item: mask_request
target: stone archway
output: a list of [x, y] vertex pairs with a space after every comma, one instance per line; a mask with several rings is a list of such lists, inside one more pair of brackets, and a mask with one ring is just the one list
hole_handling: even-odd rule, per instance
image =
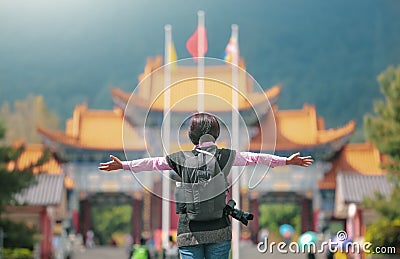
[[309, 198], [307, 194], [302, 192], [266, 192], [262, 193], [254, 194], [250, 196], [249, 209], [255, 216], [254, 220], [250, 225], [251, 236], [254, 243], [257, 243], [258, 232], [260, 227], [259, 222], [259, 209], [261, 204], [285, 204], [287, 203], [296, 204], [300, 207], [301, 219], [301, 232], [312, 231], [313, 229], [313, 213], [312, 209], [313, 205], [312, 198]]
[[81, 194], [80, 205], [80, 210], [79, 231], [83, 236], [86, 243], [86, 233], [90, 230], [96, 229], [92, 221], [92, 211], [93, 207], [97, 206], [108, 205], [114, 206], [123, 205], [129, 205], [132, 209], [129, 225], [130, 225], [130, 233], [133, 237], [133, 241], [137, 242], [139, 241], [143, 223], [142, 221], [143, 201], [142, 196], [134, 195], [130, 195], [125, 193], [119, 192], [113, 193], [101, 192], [96, 193], [92, 193], [84, 195], [83, 193]]

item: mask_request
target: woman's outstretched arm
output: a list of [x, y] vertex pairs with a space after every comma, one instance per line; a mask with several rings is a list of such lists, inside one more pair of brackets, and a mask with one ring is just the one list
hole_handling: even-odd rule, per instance
[[[235, 159], [233, 165], [236, 166], [244, 166], [258, 164], [266, 165], [272, 167], [288, 165], [295, 165], [300, 166], [307, 167], [313, 163], [313, 158], [310, 156], [301, 157], [299, 152], [293, 154], [287, 158], [269, 154], [246, 152], [236, 152]], [[110, 154], [111, 161], [100, 163], [99, 169], [103, 171], [111, 171], [123, 169], [126, 170], [130, 170], [136, 173], [143, 171], [164, 170], [173, 170], [168, 164], [165, 157], [159, 157], [139, 159], [130, 161], [122, 161], [118, 158]]]
[[287, 158], [286, 163], [288, 165], [295, 165], [300, 166], [307, 167], [313, 163], [314, 161], [311, 156], [307, 156], [303, 157], [300, 156], [300, 152], [298, 152], [293, 154]]
[[272, 167], [288, 165], [295, 165], [300, 166], [307, 167], [312, 164], [314, 160], [309, 156], [301, 157], [299, 152], [295, 153], [288, 157], [282, 157], [274, 155], [262, 153], [244, 152], [237, 152], [233, 165], [236, 166], [244, 166], [258, 164], [266, 165]]
[[120, 159], [112, 155], [110, 155], [111, 161], [106, 162], [104, 163], [100, 163], [100, 166], [97, 168], [103, 171], [112, 171], [116, 170], [123, 169], [122, 162]]
[[100, 163], [99, 169], [103, 171], [112, 171], [122, 169], [127, 170], [131, 170], [136, 173], [143, 171], [164, 170], [171, 170], [171, 167], [167, 163], [165, 157], [159, 157], [139, 159], [130, 161], [122, 161], [118, 158], [110, 154], [111, 161], [103, 163]]

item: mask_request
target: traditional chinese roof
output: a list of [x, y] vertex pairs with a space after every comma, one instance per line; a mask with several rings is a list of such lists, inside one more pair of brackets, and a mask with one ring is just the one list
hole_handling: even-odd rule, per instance
[[19, 193], [15, 197], [16, 201], [20, 204], [26, 205], [37, 206], [46, 206], [57, 205], [61, 204], [63, 196], [64, 190], [64, 176], [62, 175], [38, 174], [36, 178], [37, 183], [31, 186]]
[[363, 199], [367, 197], [372, 198], [375, 194], [377, 192], [382, 195], [388, 197], [390, 194], [392, 186], [387, 180], [386, 175], [367, 175], [351, 173], [339, 173], [337, 176], [337, 190], [343, 193], [340, 195], [345, 203], [362, 203]]
[[[158, 69], [164, 64], [161, 56], [148, 59], [143, 72], [138, 78], [138, 88], [134, 96], [144, 101], [146, 105], [151, 104], [151, 109], [160, 110], [164, 109], [163, 101], [164, 97], [163, 93], [164, 89], [164, 69]], [[198, 68], [195, 63], [190, 65], [181, 65], [181, 63], [190, 63], [182, 61], [178, 63], [170, 66], [171, 98], [171, 106], [178, 110], [185, 111], [192, 111], [195, 104], [190, 102], [184, 103], [177, 103], [191, 94], [197, 95], [198, 73]], [[214, 95], [231, 104], [232, 90], [231, 92], [232, 74], [232, 66], [226, 63], [211, 65], [205, 63], [204, 70], [204, 78], [211, 78], [214, 80], [204, 80], [205, 94]], [[238, 69], [238, 88], [243, 97], [239, 96], [239, 107], [246, 107], [250, 104], [244, 98], [248, 98], [252, 101], [257, 101], [257, 98], [265, 99], [261, 93], [255, 91], [253, 82], [245, 70], [243, 59], [241, 59], [240, 69]], [[231, 110], [233, 106], [225, 107], [220, 104], [213, 106], [213, 101], [208, 109], [218, 111], [227, 109]], [[274, 93], [279, 95], [279, 91]], [[207, 95], [205, 102], [207, 103]], [[181, 82], [178, 84], [175, 82]]]
[[[38, 162], [38, 161], [43, 155], [45, 151], [45, 146], [41, 144], [28, 144], [24, 146], [24, 150], [16, 162], [11, 161], [8, 165], [7, 169], [10, 171], [14, 170], [16, 166], [19, 169], [23, 169], [29, 166]], [[64, 183], [65, 187], [69, 189], [74, 188], [75, 182], [68, 176], [64, 177], [62, 168], [58, 162], [52, 154], [48, 159], [43, 165], [39, 166], [33, 168], [33, 173], [36, 174], [43, 174], [43, 173], [51, 175], [63, 175], [64, 179]], [[24, 143], [19, 143], [19, 145]]]
[[[345, 172], [347, 173], [339, 172], [335, 181], [337, 182], [335, 190], [335, 201], [334, 212], [333, 214], [335, 218], [342, 218], [344, 219], [349, 217], [350, 204], [354, 204], [358, 207], [362, 207], [362, 203], [365, 198], [373, 198], [378, 193], [385, 197], [389, 197], [393, 185], [387, 181], [386, 175], [367, 175]], [[367, 224], [377, 219], [377, 214], [368, 209], [363, 212]]]
[[[22, 169], [26, 168], [32, 164], [37, 163], [39, 159], [43, 156], [45, 148], [44, 145], [38, 144], [29, 144], [24, 146], [24, 150], [16, 162], [17, 163], [11, 162], [8, 165], [8, 170], [11, 171], [15, 168]], [[33, 172], [36, 174], [40, 173], [57, 174], [62, 174], [62, 170], [60, 165], [54, 157], [51, 155], [47, 162], [40, 166], [33, 168]]]
[[[347, 143], [350, 136], [354, 131], [356, 122], [352, 121], [343, 126], [335, 129], [325, 129], [324, 118], [317, 116], [315, 107], [306, 103], [301, 110], [279, 110], [274, 105], [273, 113], [269, 114], [267, 118], [261, 122], [261, 129], [257, 135], [251, 140], [250, 150], [274, 150], [278, 153], [283, 154], [289, 154], [294, 151], [301, 151], [316, 156], [320, 156], [321, 159], [330, 159]], [[276, 136], [276, 147], [275, 144], [274, 132]]]
[[338, 173], [358, 173], [364, 175], [381, 175], [385, 174], [385, 173], [380, 166], [381, 164], [381, 156], [379, 150], [371, 143], [367, 142], [365, 143], [351, 143], [345, 146], [339, 155], [337, 159], [332, 162], [332, 168], [327, 172], [322, 180], [318, 183], [319, 189], [336, 189], [336, 179]]
[[124, 148], [128, 150], [145, 150], [145, 146], [143, 141], [132, 127], [123, 122], [123, 117], [122, 110], [118, 109], [112, 110], [89, 110], [85, 104], [79, 105], [74, 109], [73, 117], [67, 120], [65, 132], [40, 128], [38, 130], [41, 135], [53, 141], [67, 146], [85, 150], [123, 150]]
[[[158, 55], [153, 57], [148, 57], [144, 68], [144, 72], [141, 74], [140, 74], [138, 78], [139, 82], [143, 80], [143, 78], [153, 71], [157, 70], [158, 69], [162, 66], [164, 65], [162, 56]], [[243, 57], [240, 57], [238, 66], [242, 69], [245, 70], [246, 68], [245, 61]], [[176, 67], [175, 64], [170, 67]], [[184, 62], [180, 62], [181, 65]]]
[[[205, 89], [204, 96], [205, 110], [209, 112], [231, 112], [232, 108], [232, 92], [230, 87], [226, 85], [210, 79], [205, 79]], [[171, 106], [174, 112], [192, 112], [197, 111], [197, 79], [192, 78], [185, 81], [180, 82], [171, 88]], [[120, 108], [125, 108], [128, 103], [132, 105], [156, 111], [163, 111], [164, 107], [164, 94], [150, 93], [148, 97], [145, 97], [135, 93], [128, 93], [118, 88], [112, 88], [111, 91], [114, 101]], [[275, 103], [280, 93], [280, 85], [276, 85], [264, 92], [258, 93], [241, 93], [239, 96], [239, 110], [247, 110], [266, 102], [267, 99], [270, 103]]]
[[[154, 59], [148, 59], [144, 73], [139, 76], [139, 84], [133, 93], [123, 91], [117, 88], [113, 88], [111, 92], [115, 104], [122, 109], [126, 108], [128, 103], [127, 116], [131, 117], [133, 125], [137, 124], [137, 116], [138, 111], [145, 115], [150, 111], [155, 112], [159, 112], [161, 117], [164, 109], [164, 69], [162, 66], [162, 59], [158, 57]], [[204, 110], [215, 114], [222, 113], [231, 113], [232, 109], [232, 67], [229, 65], [205, 65], [204, 72]], [[170, 111], [176, 113], [187, 113], [191, 114], [197, 111], [198, 103], [198, 85], [197, 66], [176, 66], [170, 69]], [[258, 90], [254, 85], [255, 81], [249, 76], [245, 70], [238, 69], [238, 110], [241, 112], [252, 112], [254, 109], [259, 115], [263, 115], [268, 112], [269, 105], [276, 102], [280, 93], [280, 86], [277, 85], [263, 92]], [[253, 123], [254, 116], [244, 116], [244, 120], [249, 119], [249, 123]]]
[[58, 158], [64, 161], [101, 161], [109, 158], [110, 153], [121, 157], [129, 153], [129, 157], [142, 155], [146, 149], [144, 141], [132, 127], [127, 123], [123, 123], [123, 114], [122, 110], [117, 108], [113, 110], [89, 110], [85, 104], [75, 106], [72, 118], [67, 120], [65, 132], [58, 130], [53, 130], [42, 128], [37, 128], [44, 144], [57, 154]]

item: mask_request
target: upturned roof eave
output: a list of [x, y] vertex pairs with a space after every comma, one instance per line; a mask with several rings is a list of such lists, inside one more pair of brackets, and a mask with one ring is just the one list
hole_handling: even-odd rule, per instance
[[[118, 105], [114, 98], [118, 98], [120, 100], [125, 103], [125, 108], [128, 102], [133, 104], [141, 108], [145, 109], [149, 109], [153, 111], [162, 112], [164, 108], [153, 105], [151, 101], [146, 100], [140, 97], [136, 93], [129, 94], [118, 88], [114, 87], [110, 89], [114, 100]], [[265, 98], [261, 98], [253, 102], [246, 102], [243, 104], [239, 105], [239, 110], [247, 110], [251, 109], [255, 106], [263, 104], [267, 99], [271, 106], [276, 103], [279, 97], [280, 93], [281, 85], [277, 85], [260, 93], [251, 93], [254, 94], [258, 94], [261, 96], [265, 96]], [[231, 112], [232, 108], [228, 109], [220, 109], [208, 110], [208, 112]], [[174, 112], [180, 112], [184, 113], [189, 111], [186, 109], [176, 109], [175, 107]]]
[[112, 152], [113, 151], [117, 152], [128, 151], [143, 151], [147, 149], [144, 147], [124, 147], [122, 146], [118, 148], [112, 148], [100, 146], [90, 146], [79, 143], [76, 139], [66, 135], [66, 134], [61, 131], [55, 131], [43, 128], [38, 128], [38, 131], [40, 135], [47, 138], [52, 141], [65, 146], [70, 147], [81, 150], [92, 151], [108, 151]]

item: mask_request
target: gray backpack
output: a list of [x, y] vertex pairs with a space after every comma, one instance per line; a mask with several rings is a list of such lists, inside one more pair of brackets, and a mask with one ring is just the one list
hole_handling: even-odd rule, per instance
[[[185, 160], [182, 172], [182, 182], [178, 182], [176, 187], [175, 194], [181, 202], [176, 205], [181, 207], [181, 213], [186, 213], [189, 219], [195, 221], [208, 221], [222, 218], [224, 215], [224, 209], [226, 205], [226, 195], [228, 188], [228, 183], [226, 177], [228, 175], [232, 165], [226, 166], [229, 157], [221, 159], [222, 156], [229, 156], [230, 152], [222, 152], [214, 146], [204, 149], [197, 148], [191, 152], [185, 152]], [[182, 206], [186, 208], [182, 212]]]

